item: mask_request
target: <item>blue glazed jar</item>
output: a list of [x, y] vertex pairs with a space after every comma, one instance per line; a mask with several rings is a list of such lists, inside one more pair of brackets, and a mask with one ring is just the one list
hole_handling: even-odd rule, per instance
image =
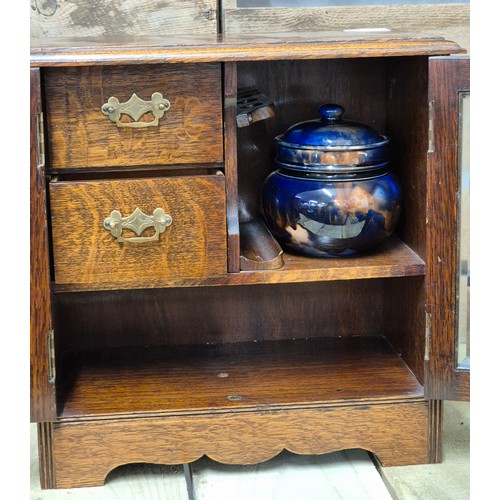
[[398, 220], [401, 207], [401, 195], [398, 181], [388, 169], [388, 149], [389, 139], [368, 126], [342, 119], [343, 107], [333, 104], [326, 104], [320, 107], [320, 119], [299, 123], [276, 138], [276, 162], [279, 168], [268, 176], [263, 187], [261, 199], [265, 220], [272, 233], [285, 249], [309, 255], [322, 257], [347, 256], [372, 250], [388, 238], [392, 233]]

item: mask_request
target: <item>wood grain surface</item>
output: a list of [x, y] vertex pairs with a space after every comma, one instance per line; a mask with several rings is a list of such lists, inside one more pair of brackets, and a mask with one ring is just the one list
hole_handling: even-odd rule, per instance
[[158, 413], [164, 414], [248, 410], [307, 406], [325, 404], [383, 401], [422, 398], [424, 388], [382, 337], [355, 337], [272, 341], [159, 348], [131, 348], [90, 351], [79, 356], [67, 359], [64, 371], [65, 387], [60, 387], [59, 416], [65, 418], [101, 416]]
[[347, 449], [360, 448], [373, 452], [384, 466], [408, 465], [428, 462], [428, 403], [424, 401], [402, 403], [342, 406], [311, 409], [296, 409], [223, 414], [80, 422], [76, 421], [52, 424], [53, 474], [55, 488], [102, 485], [111, 470], [123, 464], [136, 462], [171, 464], [189, 463], [205, 455], [217, 461], [228, 464], [255, 464], [269, 459], [285, 449], [298, 454], [321, 454]]
[[55, 486], [53, 455], [53, 438], [52, 434], [53, 424], [50, 422], [39, 422], [37, 425], [38, 447], [39, 469], [40, 484], [42, 489], [54, 488]]
[[386, 105], [387, 115], [386, 132], [391, 140], [390, 152], [391, 150], [392, 170], [401, 183], [403, 206], [398, 232], [402, 239], [425, 261], [426, 255], [426, 196], [427, 152], [429, 145], [428, 77], [428, 57], [416, 57], [414, 58], [397, 58], [387, 61], [387, 78], [386, 83], [387, 101]]
[[223, 65], [224, 81], [224, 85], [223, 89], [224, 97], [224, 163], [226, 179], [227, 205], [228, 250], [228, 271], [232, 273], [240, 271], [240, 240], [238, 214], [238, 167], [237, 148], [236, 123], [237, 75], [237, 67], [236, 63], [226, 63]]
[[[203, 64], [199, 65], [134, 67], [49, 69], [44, 72], [47, 111], [48, 141], [50, 157], [50, 169], [93, 167], [111, 167], [222, 162], [223, 158], [222, 123], [221, 69], [219, 64]], [[143, 100], [150, 101], [153, 92], [160, 92], [170, 103], [170, 107], [159, 121], [159, 126], [143, 128], [120, 128], [101, 112], [101, 107], [111, 97], [116, 97], [120, 103], [127, 102], [135, 92]], [[153, 120], [150, 113], [140, 120], [144, 122]]]
[[470, 8], [469, 4], [389, 5], [364, 5], [320, 7], [260, 8], [237, 8], [233, 0], [223, 0], [223, 7], [221, 11], [224, 31], [230, 33], [242, 32], [247, 33], [263, 32], [277, 30], [284, 32], [299, 32], [317, 30], [333, 30], [383, 28], [398, 31], [440, 34], [448, 30], [457, 29], [468, 32], [470, 28]]
[[430, 358], [428, 362], [428, 378], [426, 382], [426, 393], [430, 398], [440, 399], [469, 398], [469, 372], [456, 370], [457, 295], [458, 265], [458, 208], [460, 187], [459, 172], [459, 92], [470, 90], [470, 59], [463, 58], [431, 58], [429, 62], [429, 100], [433, 103], [435, 136], [433, 150], [429, 155], [429, 164], [427, 180], [428, 196], [427, 252], [428, 256], [427, 293], [427, 311], [430, 316]]
[[444, 412], [444, 400], [429, 400], [429, 411], [430, 415], [429, 422], [429, 434], [430, 438], [429, 443], [429, 449], [430, 463], [441, 463], [443, 460], [443, 434]]
[[[109, 180], [52, 182], [49, 187], [50, 196], [55, 279], [55, 283], [73, 283], [88, 284], [113, 283], [117, 286], [126, 286], [131, 282], [141, 281], [146, 284], [159, 279], [167, 281], [171, 278], [222, 276], [227, 275], [227, 261], [225, 189], [225, 180], [223, 175], [196, 176]], [[151, 216], [156, 208], [162, 208], [173, 220], [172, 224], [159, 236], [159, 240], [142, 243], [118, 242], [102, 224], [113, 210], [118, 210], [124, 218], [130, 216], [137, 207], [145, 214]], [[128, 238], [137, 236], [127, 229], [122, 236]], [[141, 236], [152, 236], [155, 232], [151, 227]]]
[[238, 273], [232, 273], [215, 277], [196, 277], [176, 276], [164, 277], [152, 276], [148, 281], [139, 276], [134, 277], [130, 275], [127, 281], [119, 284], [115, 281], [85, 282], [79, 282], [68, 284], [53, 284], [53, 290], [57, 292], [75, 291], [110, 290], [125, 288], [191, 287], [202, 286], [215, 286], [226, 285], [230, 286], [264, 284], [294, 283], [324, 281], [356, 280], [424, 275], [426, 267], [424, 261], [407, 246], [396, 237], [392, 237], [373, 252], [365, 255], [339, 259], [324, 259], [284, 253], [284, 265], [278, 269], [242, 271]]
[[309, 338], [372, 335], [382, 332], [383, 280], [328, 281], [327, 282], [229, 287], [198, 287], [70, 293], [54, 293], [55, 330], [64, 334], [60, 336], [59, 355], [63, 358], [66, 351], [78, 352], [103, 348], [216, 344]]
[[240, 260], [242, 270], [262, 270], [279, 269], [284, 265], [283, 252], [281, 247], [272, 235], [262, 219], [256, 219], [252, 221], [243, 223], [240, 226], [241, 253]]
[[193, 34], [189, 35], [146, 37], [132, 36], [69, 38], [45, 38], [33, 39], [31, 43], [31, 65], [36, 67], [132, 64], [150, 64], [172, 62], [178, 63], [274, 60], [326, 59], [337, 58], [362, 58], [392, 56], [434, 55], [458, 53], [463, 51], [457, 44], [438, 36], [401, 33], [348, 33], [340, 31], [313, 31], [298, 33], [279, 33], [274, 26], [265, 33], [241, 33], [213, 35]]
[[44, 163], [39, 161], [37, 137], [37, 120], [41, 120], [42, 104], [40, 70], [32, 69], [30, 74], [30, 251], [30, 421], [52, 420], [56, 417], [54, 380], [49, 377], [48, 352], [48, 335], [52, 327], [50, 289], [49, 239], [47, 225], [46, 187], [45, 168]]
[[402, 279], [391, 279], [383, 281], [383, 332], [393, 347], [412, 371], [419, 381], [423, 384], [425, 379], [425, 276], [418, 276]]
[[180, 2], [176, 0], [163, 0], [162, 2], [129, 0], [118, 2], [111, 0], [60, 1], [54, 0], [31, 0], [30, 32], [32, 37], [85, 37], [89, 36], [155, 34], [164, 36], [174, 33], [217, 33], [217, 0], [201, 0]]
[[[68, 40], [63, 38], [34, 41], [30, 64], [43, 70], [47, 100], [51, 218], [54, 282], [51, 288], [45, 208], [45, 172], [32, 152], [32, 300], [32, 403], [39, 423], [41, 486], [58, 488], [102, 484], [110, 470], [131, 462], [175, 464], [191, 462], [204, 455], [227, 464], [250, 464], [267, 460], [284, 449], [301, 454], [318, 454], [359, 447], [374, 452], [384, 465], [402, 465], [440, 461], [442, 398], [466, 394], [454, 367], [454, 344], [456, 253], [456, 107], [456, 81], [468, 78], [468, 69], [438, 57], [427, 66], [428, 56], [460, 52], [458, 45], [435, 36], [308, 32], [279, 34], [270, 28], [266, 34], [190, 34], [171, 37], [120, 37]], [[407, 203], [398, 234], [372, 253], [347, 259], [317, 259], [286, 253], [281, 269], [238, 271], [239, 243], [238, 213], [242, 224], [257, 218], [261, 182], [273, 167], [272, 138], [300, 120], [312, 118], [325, 99], [343, 104], [349, 117], [390, 135]], [[181, 104], [174, 120], [138, 140], [135, 135], [124, 135], [99, 109], [112, 94], [125, 102], [133, 92], [162, 92], [157, 83], [174, 87]], [[137, 206], [146, 214], [160, 206], [174, 219], [157, 244], [118, 243], [102, 225], [113, 209], [129, 216]], [[276, 116], [235, 133], [236, 86], [255, 86], [276, 103]], [[56, 417], [54, 385], [47, 381], [46, 329], [55, 327], [58, 363]], [[208, 167], [207, 175], [174, 176], [149, 175], [142, 169], [183, 165]], [[32, 127], [41, 108], [40, 70], [32, 71]], [[436, 138], [430, 148], [426, 85], [434, 102]], [[430, 361], [425, 356], [425, 311], [431, 319]], [[109, 173], [121, 167], [140, 170], [137, 178]], [[102, 172], [85, 180], [74, 172], [91, 167]], [[224, 161], [227, 175], [208, 174]], [[50, 9], [56, 4], [35, 2], [39, 9]]]

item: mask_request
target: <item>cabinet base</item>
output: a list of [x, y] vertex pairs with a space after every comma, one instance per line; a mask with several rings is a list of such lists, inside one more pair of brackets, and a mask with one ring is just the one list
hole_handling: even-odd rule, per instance
[[86, 420], [61, 421], [53, 423], [40, 423], [38, 427], [39, 439], [40, 474], [42, 488], [67, 488], [103, 485], [109, 472], [118, 466], [129, 463], [184, 464], [192, 462], [205, 455], [216, 461], [227, 464], [254, 464], [268, 460], [286, 449], [294, 453], [308, 455], [324, 454], [341, 450], [360, 448], [372, 452], [383, 466], [396, 466], [428, 463], [436, 460], [434, 450], [441, 430], [430, 426], [440, 421], [431, 417], [431, 403], [423, 400], [414, 402], [389, 403], [257, 411], [244, 411], [228, 413]]

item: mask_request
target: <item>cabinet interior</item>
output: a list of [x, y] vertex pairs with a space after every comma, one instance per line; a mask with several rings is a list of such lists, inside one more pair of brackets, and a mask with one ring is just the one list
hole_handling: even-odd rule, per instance
[[369, 125], [391, 139], [391, 159], [393, 171], [401, 181], [403, 189], [404, 210], [396, 235], [425, 260], [425, 209], [426, 169], [428, 142], [428, 59], [423, 57], [382, 58], [249, 62], [238, 64], [238, 88], [256, 87], [276, 104], [276, 117], [238, 130], [238, 168], [240, 221], [246, 222], [260, 216], [259, 193], [266, 177], [274, 168], [274, 138], [296, 123], [319, 117], [318, 108], [323, 104], [329, 102], [340, 104], [345, 108], [345, 118]]
[[409, 400], [423, 396], [425, 336], [425, 203], [428, 138], [427, 57], [408, 57], [246, 62], [237, 64], [238, 88], [256, 87], [275, 103], [276, 117], [231, 132], [237, 135], [238, 210], [241, 224], [259, 219], [259, 194], [264, 179], [273, 169], [273, 138], [301, 120], [316, 118], [319, 105], [330, 101], [343, 105], [347, 118], [367, 124], [392, 138], [392, 168], [402, 184], [404, 207], [394, 240], [413, 256], [412, 264], [396, 268], [382, 248], [371, 257], [350, 260], [299, 258], [286, 260], [283, 270], [255, 271], [239, 282], [222, 282], [217, 286], [187, 286], [144, 289], [91, 291], [55, 291], [52, 296], [58, 373], [57, 382], [58, 415], [63, 419], [93, 415], [242, 409], [250, 407], [331, 404], [346, 401], [366, 401]]

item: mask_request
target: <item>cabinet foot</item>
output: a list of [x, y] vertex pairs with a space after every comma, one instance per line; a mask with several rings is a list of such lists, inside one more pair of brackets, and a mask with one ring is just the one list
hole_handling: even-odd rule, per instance
[[444, 407], [444, 402], [441, 400], [429, 400], [429, 441], [430, 463], [442, 463], [442, 446]]
[[50, 489], [56, 487], [53, 475], [52, 444], [52, 423], [41, 422], [37, 424], [38, 445], [39, 469], [40, 483], [42, 489]]

